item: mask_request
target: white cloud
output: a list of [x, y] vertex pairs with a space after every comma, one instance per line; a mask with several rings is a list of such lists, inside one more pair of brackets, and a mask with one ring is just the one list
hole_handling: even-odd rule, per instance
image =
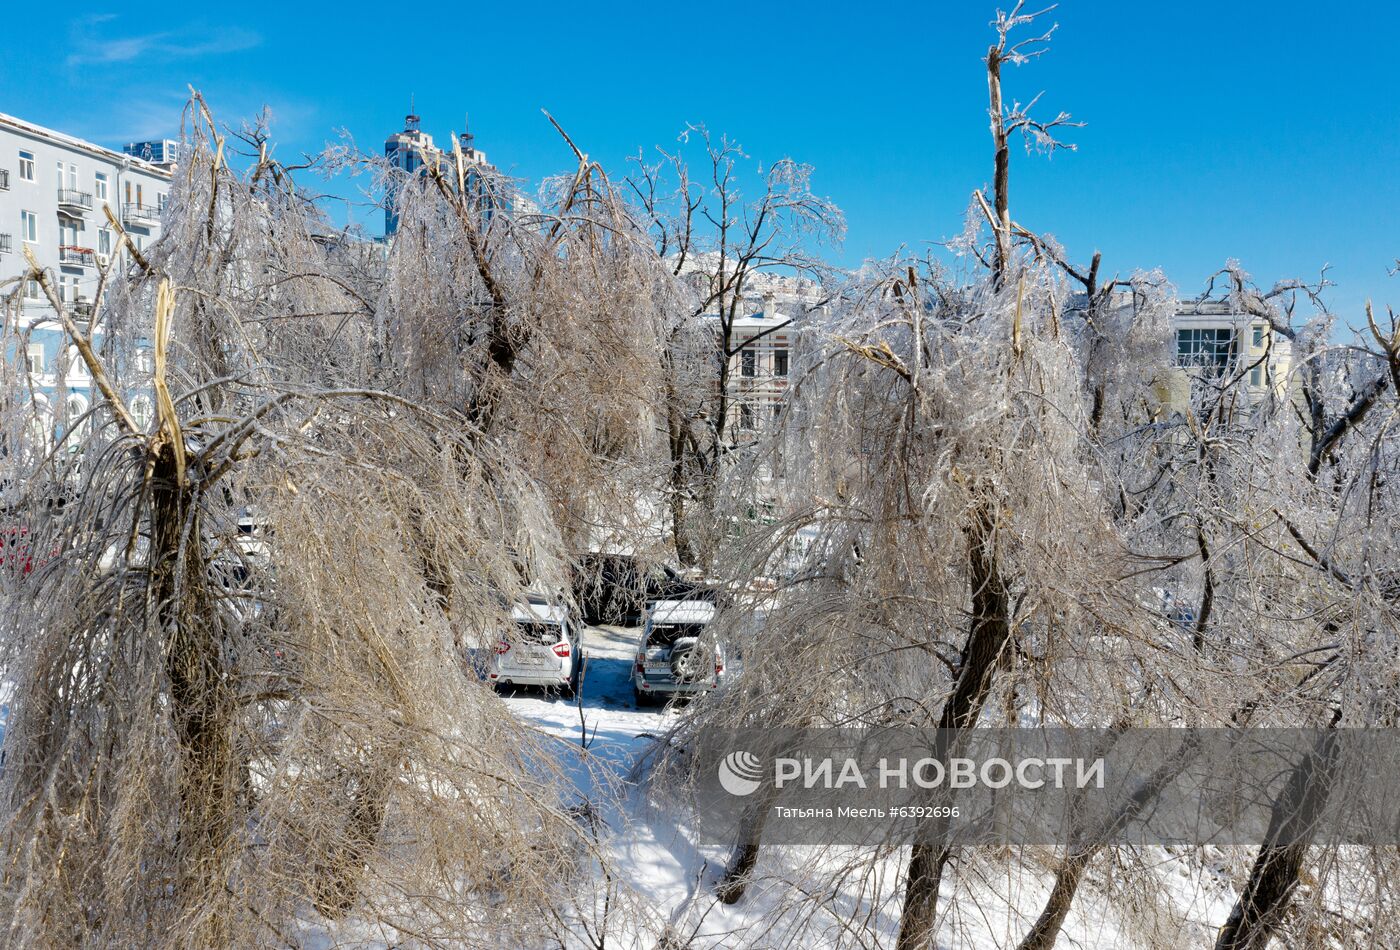
[[69, 66], [121, 64], [143, 59], [154, 62], [227, 54], [253, 48], [262, 43], [262, 37], [255, 32], [237, 27], [219, 28], [197, 23], [170, 30], [138, 35], [122, 35], [116, 25], [117, 17], [111, 13], [83, 18], [74, 22], [71, 28], [73, 49], [66, 61]]

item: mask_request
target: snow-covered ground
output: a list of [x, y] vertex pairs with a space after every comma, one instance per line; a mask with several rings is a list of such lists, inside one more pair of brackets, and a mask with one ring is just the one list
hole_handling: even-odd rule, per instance
[[[502, 696], [515, 714], [558, 742], [559, 759], [578, 786], [578, 795], [600, 805], [611, 835], [605, 847], [620, 884], [648, 912], [621, 923], [615, 918], [608, 946], [658, 947], [669, 928], [674, 945], [696, 947], [821, 947], [833, 945], [842, 934], [849, 945], [893, 946], [899, 909], [898, 877], [907, 853], [900, 848], [843, 884], [831, 872], [844, 857], [839, 849], [772, 848], [765, 850], [747, 896], [731, 907], [714, 899], [714, 887], [729, 855], [726, 848], [696, 846], [684, 832], [684, 815], [655, 808], [637, 789], [654, 742], [674, 723], [674, 711], [636, 707], [629, 678], [636, 647], [637, 630], [609, 627], [588, 628], [585, 641], [587, 661], [581, 694], [574, 701], [536, 689], [518, 689]], [[1228, 889], [1210, 885], [1208, 875], [1160, 850], [1159, 892], [1135, 901], [1130, 915], [1113, 896], [1111, 882], [1089, 874], [1057, 945], [1068, 948], [1190, 947], [1211, 945], [1211, 922], [1222, 922], [1230, 906]], [[945, 890], [939, 948], [1014, 948], [1040, 911], [1049, 892], [1054, 855], [1046, 851], [1041, 865], [977, 862], [965, 874], [981, 878], [950, 901]], [[808, 892], [821, 891], [820, 899], [801, 899]]]

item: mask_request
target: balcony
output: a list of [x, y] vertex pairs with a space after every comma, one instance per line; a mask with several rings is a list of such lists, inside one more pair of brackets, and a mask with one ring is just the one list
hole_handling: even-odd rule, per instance
[[12, 244], [12, 236], [8, 234], [0, 234], [0, 254], [12, 253], [13, 249]]
[[94, 310], [92, 301], [81, 299], [66, 306], [71, 318], [77, 326], [85, 331], [89, 329]]
[[0, 191], [9, 190], [10, 188], [10, 175], [8, 169], [0, 169]]
[[61, 265], [85, 267], [96, 267], [95, 253], [92, 249], [73, 246], [60, 246], [59, 251], [59, 261]]
[[73, 189], [67, 189], [59, 188], [58, 193], [58, 205], [61, 212], [76, 214], [84, 214], [92, 210], [93, 198], [91, 194]]
[[125, 203], [122, 210], [122, 219], [124, 226], [148, 228], [160, 224], [161, 209], [155, 206], [143, 204]]

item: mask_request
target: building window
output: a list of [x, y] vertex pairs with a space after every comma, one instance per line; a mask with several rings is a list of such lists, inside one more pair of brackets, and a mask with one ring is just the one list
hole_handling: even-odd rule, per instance
[[1259, 347], [1263, 346], [1264, 336], [1264, 327], [1260, 325], [1253, 326], [1253, 347]]
[[60, 301], [67, 303], [75, 303], [78, 298], [78, 278], [73, 275], [60, 274], [58, 278], [57, 288]]
[[132, 186], [130, 181], [126, 181], [124, 189], [124, 201], [129, 204], [132, 200]]
[[142, 189], [142, 185], [137, 183], [136, 188], [136, 202], [138, 206], [143, 205]]
[[106, 228], [101, 228], [98, 233], [98, 253], [105, 255], [110, 255], [112, 246], [112, 233], [110, 229]]
[[33, 452], [39, 455], [46, 453], [50, 441], [49, 436], [48, 414], [42, 410], [30, 419], [25, 426], [25, 436], [28, 448]]
[[743, 349], [740, 354], [740, 369], [742, 377], [751, 378], [756, 376], [757, 363], [756, 352], [751, 349]]
[[739, 428], [743, 430], [752, 430], [754, 427], [754, 417], [753, 406], [747, 402], [740, 402], [739, 407]]
[[151, 423], [153, 416], [153, 404], [151, 398], [142, 393], [133, 397], [130, 404], [132, 417], [140, 429], [145, 430]]
[[107, 202], [109, 195], [109, 185], [108, 174], [99, 172], [95, 174], [95, 195], [98, 201]]
[[[75, 393], [68, 396], [64, 404], [64, 422], [66, 427], [70, 427], [74, 435], [80, 438], [85, 436], [88, 428], [87, 420], [83, 418], [88, 410], [88, 401], [82, 396]], [[76, 448], [74, 445], [69, 448]]]
[[25, 288], [24, 295], [27, 300], [36, 301], [42, 300], [42, 293], [38, 281], [30, 279], [25, 281]]
[[42, 343], [30, 343], [28, 347], [27, 356], [28, 367], [31, 374], [38, 375], [44, 373], [44, 348]]
[[23, 151], [19, 151], [19, 179], [31, 182], [35, 180], [35, 161], [33, 152]]
[[20, 230], [22, 240], [29, 243], [37, 243], [37, 216], [34, 212], [21, 210], [21, 219]]
[[789, 353], [785, 350], [775, 350], [773, 354], [773, 372], [775, 376], [782, 377], [788, 376], [789, 370]]
[[1235, 331], [1231, 328], [1193, 328], [1177, 330], [1177, 365], [1184, 367], [1200, 367], [1213, 374], [1228, 372], [1235, 362], [1237, 352]]
[[1257, 387], [1262, 384], [1262, 366], [1255, 366], [1251, 369], [1250, 376], [1250, 385]]

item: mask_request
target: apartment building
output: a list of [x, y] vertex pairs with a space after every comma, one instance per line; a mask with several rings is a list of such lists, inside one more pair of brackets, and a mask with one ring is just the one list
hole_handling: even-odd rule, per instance
[[[1179, 302], [1172, 316], [1170, 350], [1166, 365], [1154, 373], [1153, 386], [1156, 396], [1153, 413], [1161, 417], [1214, 408], [1242, 418], [1269, 395], [1283, 399], [1291, 388], [1292, 350], [1290, 341], [1274, 332], [1266, 320], [1239, 311], [1224, 300], [1197, 299]], [[1130, 321], [1136, 305], [1131, 291], [1117, 291], [1110, 304], [1122, 320]], [[1083, 314], [1088, 302], [1081, 294], [1069, 299], [1067, 312]], [[1226, 394], [1224, 401], [1215, 397]]]
[[1167, 401], [1176, 409], [1200, 404], [1202, 400], [1229, 387], [1245, 397], [1236, 410], [1245, 410], [1271, 394], [1282, 399], [1288, 391], [1292, 357], [1291, 344], [1286, 338], [1274, 333], [1267, 321], [1238, 311], [1226, 301], [1199, 300], [1181, 302], [1173, 319], [1175, 371], [1167, 381]]
[[[825, 305], [819, 286], [800, 278], [761, 274], [750, 282], [754, 296], [746, 299], [730, 326], [728, 387], [727, 438], [736, 447], [755, 443], [761, 434], [776, 423], [788, 401], [791, 386], [795, 383], [809, 319]], [[780, 491], [788, 469], [782, 444], [772, 444], [760, 464], [768, 495]], [[717, 338], [721, 335], [720, 316], [712, 313], [705, 318], [712, 325]]]
[[738, 439], [745, 433], [761, 429], [780, 413], [786, 399], [797, 328], [795, 318], [802, 315], [800, 304], [786, 312], [779, 311], [774, 293], [763, 295], [761, 309], [735, 318], [731, 325], [732, 339], [731, 348], [738, 351], [731, 357], [729, 370], [731, 413], [729, 427]]
[[[172, 164], [159, 165], [0, 113], [0, 284], [27, 273], [24, 251], [25, 247], [52, 277], [58, 294], [77, 321], [91, 319], [99, 269], [115, 251], [116, 236], [103, 208], [109, 208], [139, 249], [158, 238], [162, 213], [170, 191]], [[91, 380], [72, 352], [53, 311], [35, 281], [23, 282], [19, 332], [23, 340], [41, 413], [57, 426], [86, 412], [92, 401]], [[133, 412], [148, 416], [152, 407], [148, 396], [133, 396]], [[91, 327], [94, 337], [100, 340], [102, 327]]]
[[[406, 116], [404, 129], [389, 136], [385, 143], [385, 155], [390, 164], [408, 174], [420, 173], [425, 165], [448, 160], [449, 156], [434, 143], [432, 136], [421, 129], [421, 116], [411, 113]], [[495, 167], [489, 163], [485, 152], [474, 147], [474, 135], [464, 130], [458, 142], [467, 166], [465, 178], [468, 192], [478, 199], [482, 210], [483, 225], [488, 223], [496, 210], [505, 208], [507, 203], [503, 197], [488, 193], [488, 178], [496, 173]], [[391, 181], [385, 199], [385, 239], [391, 239], [399, 228], [398, 183]]]

